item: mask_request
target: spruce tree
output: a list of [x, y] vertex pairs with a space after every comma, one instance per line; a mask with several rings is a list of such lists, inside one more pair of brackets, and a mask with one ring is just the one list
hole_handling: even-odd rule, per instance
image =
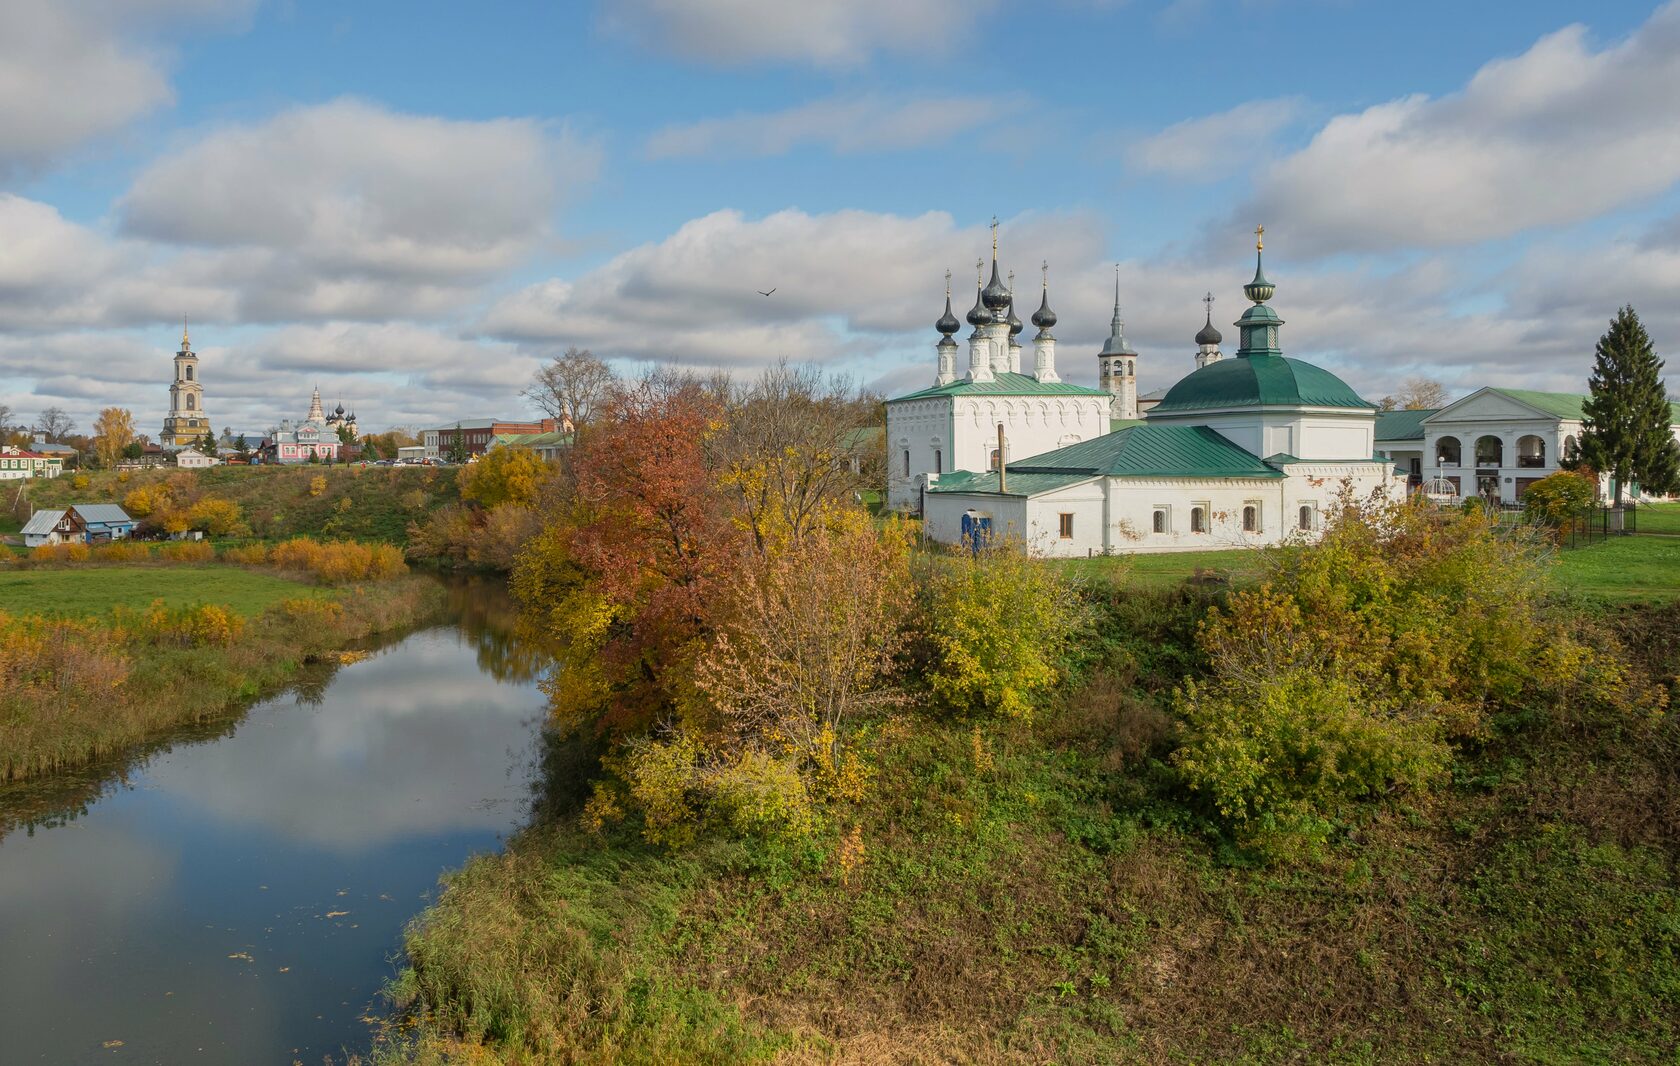
[[1663, 361], [1657, 355], [1648, 335], [1631, 305], [1620, 309], [1596, 347], [1594, 368], [1589, 384], [1591, 396], [1583, 404], [1585, 419], [1581, 445], [1582, 458], [1595, 469], [1615, 479], [1615, 506], [1621, 506], [1624, 487], [1635, 479], [1645, 491], [1662, 494], [1680, 487], [1680, 446], [1674, 439], [1671, 426], [1671, 408], [1662, 379]]

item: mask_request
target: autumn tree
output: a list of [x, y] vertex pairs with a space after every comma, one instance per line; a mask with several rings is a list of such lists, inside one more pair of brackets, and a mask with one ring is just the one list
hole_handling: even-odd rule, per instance
[[1435, 410], [1448, 405], [1446, 389], [1439, 381], [1425, 377], [1408, 378], [1399, 393], [1383, 397], [1379, 404], [1382, 410]]
[[784, 541], [798, 546], [833, 513], [853, 505], [854, 494], [866, 484], [861, 475], [851, 469], [849, 441], [856, 428], [850, 384], [844, 378], [825, 378], [815, 366], [792, 368], [783, 360], [734, 395], [726, 413], [726, 425], [710, 442], [720, 485], [726, 490], [760, 553]]
[[608, 365], [587, 349], [570, 347], [562, 354], [555, 357], [536, 372], [532, 382], [521, 394], [532, 404], [552, 419], [572, 421], [575, 431], [593, 420], [597, 408], [610, 392], [616, 378]]
[[902, 692], [894, 683], [893, 668], [910, 604], [909, 536], [899, 525], [877, 531], [862, 512], [854, 509], [841, 521], [816, 528], [801, 541], [773, 555], [756, 557], [735, 571], [721, 594], [719, 631], [696, 665], [696, 685], [711, 716], [708, 733], [717, 734], [732, 748], [757, 747], [800, 756], [828, 775], [841, 772], [843, 737], [853, 718], [864, 710], [902, 701]]
[[1680, 485], [1680, 445], [1672, 435], [1672, 409], [1663, 384], [1664, 361], [1657, 356], [1649, 336], [1631, 305], [1621, 308], [1596, 346], [1594, 367], [1589, 383], [1590, 395], [1583, 405], [1585, 418], [1580, 445], [1582, 458], [1589, 466], [1614, 478], [1614, 504], [1620, 508], [1627, 484], [1636, 481], [1649, 493], [1667, 493]]
[[549, 464], [533, 450], [507, 447], [497, 447], [489, 451], [476, 462], [460, 468], [458, 479], [462, 498], [487, 509], [510, 503], [522, 507], [531, 507], [537, 502], [543, 481], [550, 473]]
[[614, 388], [599, 408], [592, 432], [580, 442], [569, 506], [522, 550], [512, 578], [515, 592], [543, 621], [543, 629], [560, 647], [560, 667], [549, 681], [548, 692], [561, 719], [603, 711], [602, 727], [617, 732], [645, 725], [659, 709], [669, 707], [698, 639], [706, 630], [708, 605], [737, 551], [735, 531], [724, 511], [705, 460], [705, 440], [716, 424], [722, 408], [700, 382], [678, 376], [654, 375], [634, 385]]
[[95, 449], [101, 465], [108, 469], [116, 467], [135, 437], [132, 414], [129, 410], [118, 407], [109, 407], [102, 410], [94, 424], [95, 438]]

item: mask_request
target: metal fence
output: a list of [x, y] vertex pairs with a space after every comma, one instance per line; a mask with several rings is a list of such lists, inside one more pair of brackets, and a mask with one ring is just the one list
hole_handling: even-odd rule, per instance
[[[1611, 537], [1637, 533], [1637, 507], [1630, 503], [1620, 508], [1607, 504], [1593, 504], [1566, 521], [1551, 534], [1558, 547], [1570, 548], [1598, 543]], [[1521, 504], [1506, 503], [1497, 507], [1499, 525], [1512, 531], [1537, 525], [1536, 521]]]

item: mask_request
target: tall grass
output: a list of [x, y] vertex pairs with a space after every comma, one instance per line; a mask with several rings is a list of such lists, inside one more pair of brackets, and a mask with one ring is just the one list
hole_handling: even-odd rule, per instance
[[23, 779], [63, 771], [115, 752], [168, 728], [211, 720], [291, 676], [302, 663], [327, 655], [362, 637], [413, 623], [442, 606], [444, 592], [432, 581], [409, 579], [356, 586], [337, 600], [292, 599], [279, 602], [248, 622], [218, 605], [169, 609], [160, 603], [145, 611], [116, 611], [108, 621], [74, 621], [0, 615], [0, 781]]

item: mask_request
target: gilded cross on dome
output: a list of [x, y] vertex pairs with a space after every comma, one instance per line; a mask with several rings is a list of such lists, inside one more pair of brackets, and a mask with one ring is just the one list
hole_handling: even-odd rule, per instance
[[1263, 238], [1265, 227], [1262, 225], [1257, 225], [1255, 232], [1257, 239], [1256, 246], [1258, 250], [1263, 250]]

